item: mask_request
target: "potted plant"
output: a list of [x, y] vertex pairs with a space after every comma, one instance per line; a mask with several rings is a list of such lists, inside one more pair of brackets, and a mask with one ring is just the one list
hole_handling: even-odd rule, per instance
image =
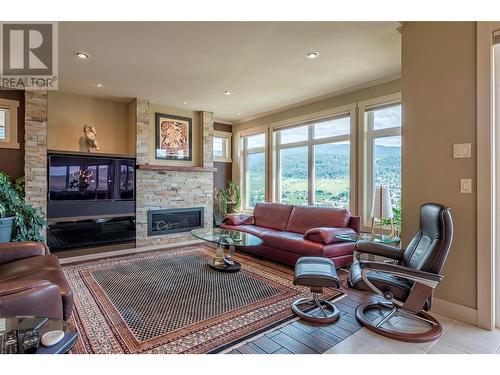
[[226, 191], [227, 212], [232, 213], [236, 212], [240, 209], [241, 201], [241, 197], [240, 186], [236, 183], [232, 181], [230, 181], [227, 189], [226, 190]]
[[10, 216], [10, 213], [2, 202], [0, 202], [0, 242], [10, 242], [12, 235], [13, 227], [15, 216]]
[[42, 233], [42, 229], [46, 226], [45, 216], [41, 210], [26, 203], [23, 196], [18, 192], [7, 174], [0, 172], [0, 242], [20, 241], [44, 241]]
[[222, 222], [224, 218], [227, 214], [227, 209], [226, 190], [222, 188], [218, 190], [214, 189], [214, 198], [215, 202], [214, 207], [214, 223], [218, 228]]

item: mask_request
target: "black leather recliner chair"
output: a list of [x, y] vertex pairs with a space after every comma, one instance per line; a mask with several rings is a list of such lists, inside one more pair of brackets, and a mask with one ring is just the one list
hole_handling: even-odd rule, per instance
[[[427, 203], [420, 207], [420, 227], [406, 249], [364, 241], [358, 241], [355, 250], [360, 254], [365, 253], [391, 259], [393, 263], [358, 260], [353, 263], [350, 269], [349, 286], [356, 289], [374, 292], [385, 298], [358, 306], [356, 313], [358, 320], [369, 329], [387, 337], [404, 341], [423, 342], [434, 340], [442, 334], [442, 328], [439, 322], [427, 312], [431, 306], [433, 290], [443, 278], [441, 272], [449, 252], [451, 246], [453, 234], [453, 227], [450, 209], [438, 204]], [[431, 327], [426, 332], [410, 333], [384, 328], [383, 325], [392, 317], [398, 315], [418, 321]], [[376, 308], [390, 310], [376, 325], [365, 313]]]

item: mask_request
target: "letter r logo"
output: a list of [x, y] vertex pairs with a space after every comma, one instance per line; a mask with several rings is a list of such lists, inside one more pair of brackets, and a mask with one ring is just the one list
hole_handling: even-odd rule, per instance
[[18, 76], [23, 75], [48, 76], [54, 74], [54, 51], [53, 24], [49, 23], [34, 23], [30, 24], [20, 23], [3, 23], [1, 28], [2, 34], [1, 40], [2, 44], [2, 70], [0, 73], [4, 75], [14, 75]]

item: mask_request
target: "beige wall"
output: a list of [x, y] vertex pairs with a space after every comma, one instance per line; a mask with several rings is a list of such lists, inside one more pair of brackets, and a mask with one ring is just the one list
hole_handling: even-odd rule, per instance
[[[408, 22], [402, 28], [402, 81], [403, 119], [403, 180], [402, 185], [403, 245], [407, 244], [418, 224], [419, 205], [428, 202], [436, 202], [451, 207], [454, 223], [454, 238], [452, 248], [444, 270], [445, 279], [438, 288], [436, 296], [442, 299], [476, 309], [476, 222], [476, 195], [475, 190], [476, 178], [476, 26], [474, 22], [453, 23]], [[452, 159], [452, 147], [453, 143], [472, 143], [473, 156], [469, 159]], [[459, 190], [460, 178], [473, 178], [473, 194], [461, 194]]]
[[[150, 103], [150, 108], [149, 135], [150, 141], [149, 156], [150, 164], [186, 166], [201, 166], [202, 164], [201, 157], [202, 141], [201, 137], [202, 131], [202, 127], [200, 119], [200, 113], [198, 112], [187, 111], [162, 105]], [[158, 160], [155, 156], [156, 139], [155, 138], [155, 112], [177, 116], [188, 117], [192, 118], [192, 141], [193, 143], [192, 148], [193, 156], [192, 161]]]
[[130, 136], [135, 130], [130, 128], [131, 123], [128, 118], [127, 103], [120, 103], [89, 97], [64, 93], [57, 91], [50, 91], [48, 99], [48, 149], [64, 151], [86, 151], [80, 141], [83, 136], [83, 124], [91, 124], [95, 126], [97, 133], [97, 140], [100, 148], [99, 153], [135, 155], [135, 147], [130, 140]]

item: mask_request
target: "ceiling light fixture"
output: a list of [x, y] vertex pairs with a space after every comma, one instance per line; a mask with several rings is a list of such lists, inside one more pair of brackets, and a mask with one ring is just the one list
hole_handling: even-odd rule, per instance
[[224, 90], [224, 94], [228, 96], [232, 95], [232, 92], [228, 90]]
[[96, 85], [97, 87], [101, 87], [104, 85], [101, 83], [97, 83]]
[[75, 52], [75, 54], [78, 58], [82, 59], [86, 59], [89, 58], [89, 54], [88, 54], [84, 52], [77, 52], [79, 51]]
[[184, 106], [185, 105], [189, 103], [186, 101], [183, 102]]
[[309, 59], [314, 59], [318, 57], [319, 57], [320, 53], [315, 51], [316, 52], [309, 52], [304, 55]]

